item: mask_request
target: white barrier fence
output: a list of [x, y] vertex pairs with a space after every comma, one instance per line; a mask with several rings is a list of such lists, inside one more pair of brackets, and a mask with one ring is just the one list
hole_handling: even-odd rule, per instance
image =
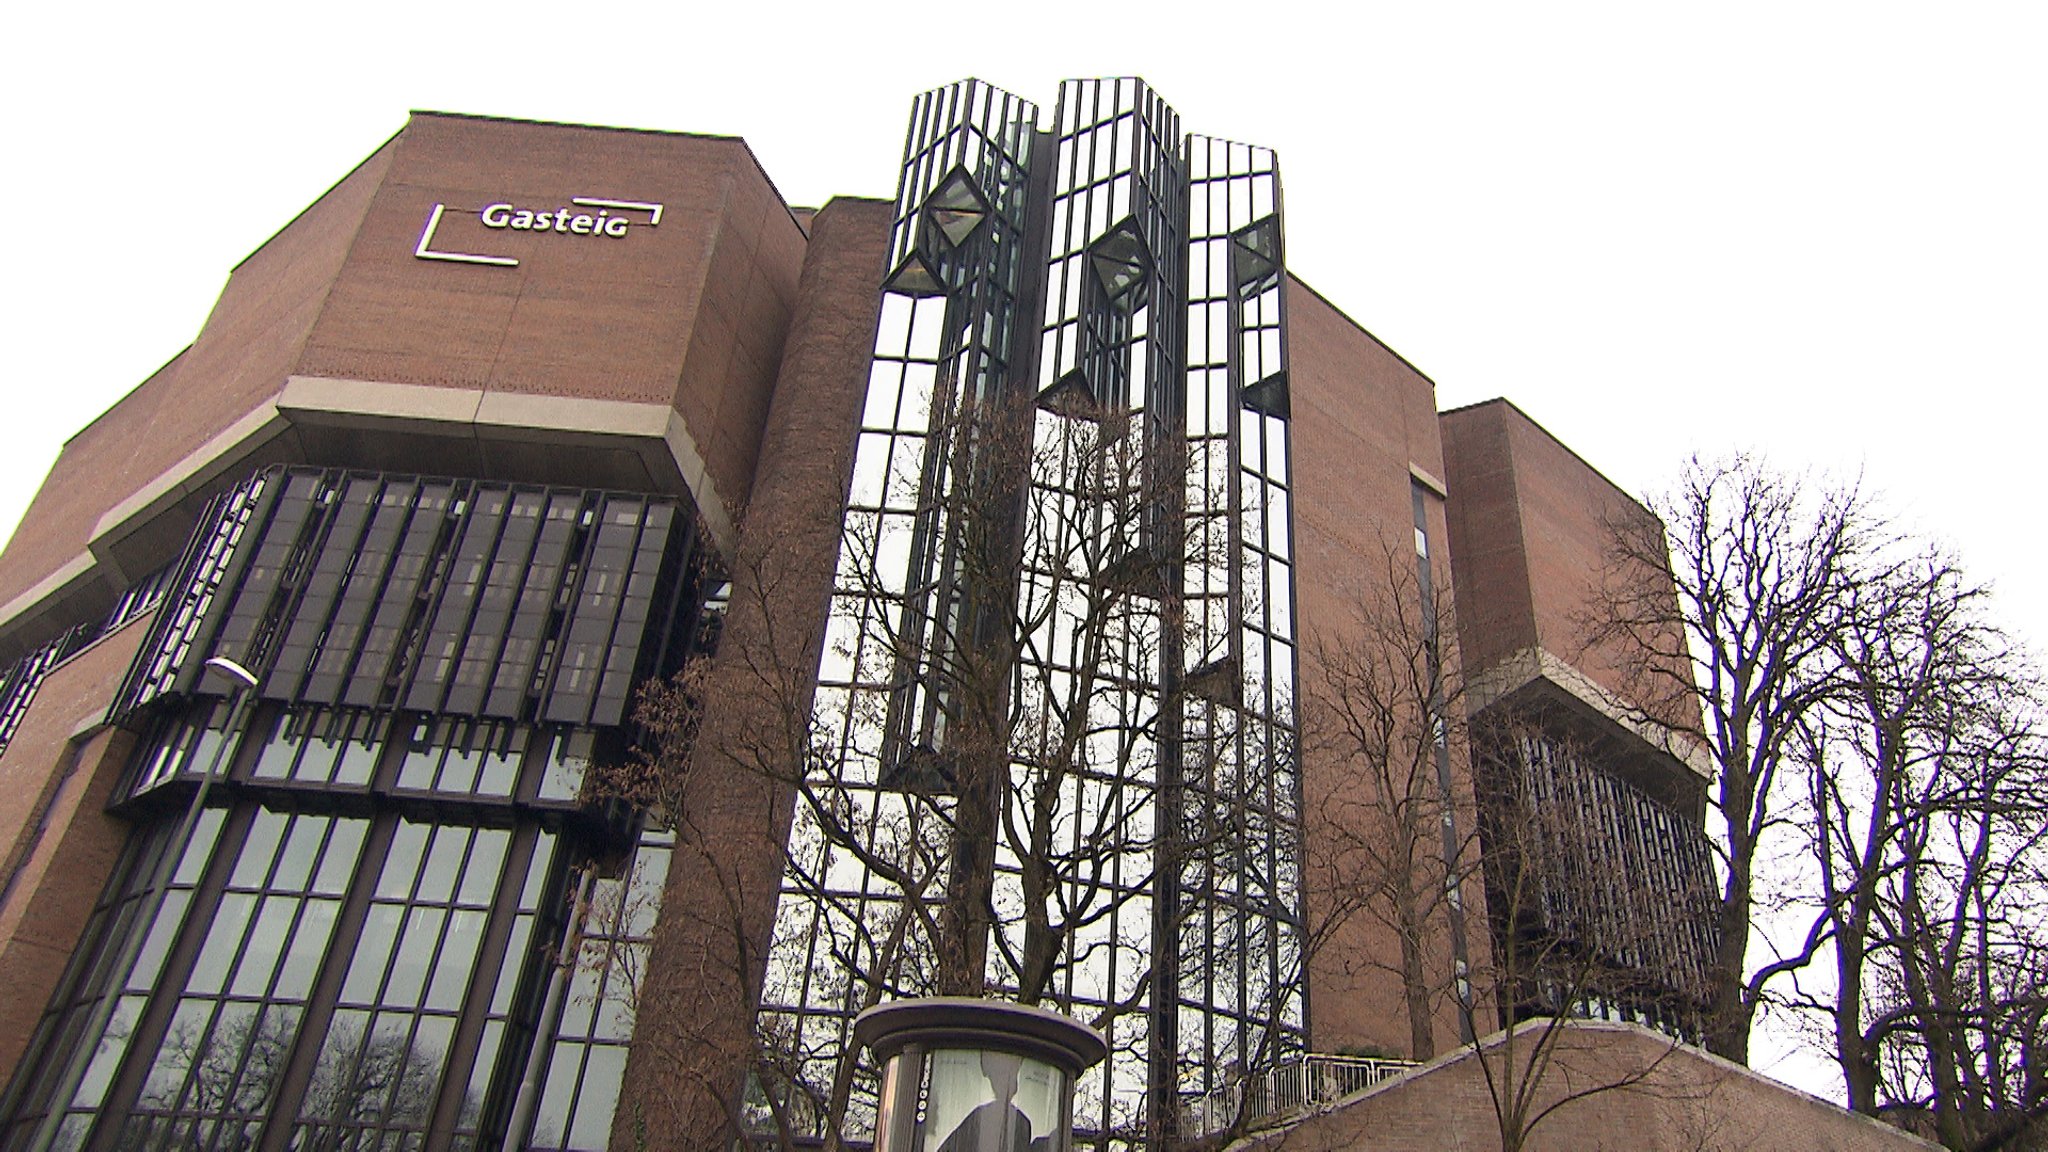
[[1275, 1123], [1322, 1106], [1389, 1079], [1416, 1065], [1414, 1061], [1333, 1055], [1309, 1055], [1235, 1081], [1183, 1106], [1182, 1137], [1195, 1139], [1232, 1128], [1243, 1130]]

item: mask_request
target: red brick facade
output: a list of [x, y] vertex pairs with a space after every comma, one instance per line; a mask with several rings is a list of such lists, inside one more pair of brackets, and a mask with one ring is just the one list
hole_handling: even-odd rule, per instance
[[[639, 491], [691, 499], [712, 543], [761, 594], [734, 597], [717, 672], [730, 704], [705, 721], [735, 731], [772, 723], [770, 688], [803, 698], [808, 681], [761, 686], [762, 669], [817, 667], [894, 206], [853, 198], [794, 213], [740, 140], [421, 114], [238, 266], [196, 342], [69, 441], [0, 560], [0, 665], [108, 612], [116, 597], [178, 554], [206, 502], [261, 465], [280, 462]], [[1304, 283], [1288, 280], [1293, 546], [1301, 709], [1315, 711], [1328, 652], [1366, 642], [1357, 611], [1403, 563], [1414, 573], [1419, 494], [1436, 588], [1457, 603], [1465, 665], [1485, 669], [1531, 648], [1557, 653], [1608, 693], [1626, 692], [1610, 661], [1574, 646], [1574, 616], [1601, 551], [1601, 516], [1647, 514], [1504, 401], [1437, 416], [1433, 383]], [[730, 1114], [755, 1005], [750, 989], [772, 913], [790, 799], [745, 765], [694, 765], [692, 824], [681, 830], [647, 976], [663, 992], [647, 996], [614, 1125], [613, 1147], [712, 1147]], [[0, 759], [0, 1083], [11, 1077], [131, 829], [106, 809], [138, 738], [106, 717], [149, 620], [141, 616], [70, 656], [44, 680]], [[1311, 869], [1301, 880], [1310, 921], [1329, 928], [1306, 960], [1310, 1047], [1412, 1050], [1390, 929], [1335, 913], [1337, 877]], [[1287, 1147], [1490, 1147], [1469, 1059], [1450, 1059], [1283, 1137]], [[1847, 1149], [1868, 1126], [1682, 1049], [1665, 1061], [1680, 1086], [1709, 1085], [1710, 1115], [1772, 1140], [1798, 1127]], [[1682, 1135], [1677, 1094], [1604, 1097], [1560, 1113], [1536, 1148], [1627, 1147], [1626, 1134]], [[1333, 799], [1356, 796], [1354, 772], [1303, 748], [1303, 834], [1312, 844], [1343, 832]], [[1461, 749], [1451, 763], [1452, 812], [1462, 828], [1470, 966], [1484, 966], [1489, 949], [1474, 858], [1472, 772]], [[630, 219], [621, 236], [568, 230], [579, 197]], [[493, 204], [560, 214], [548, 230], [487, 227], [481, 212]], [[1425, 952], [1429, 979], [1447, 989], [1454, 976], [1447, 924], [1436, 924]], [[1460, 1020], [1441, 997], [1430, 1021], [1437, 1051], [1456, 1049]], [[1601, 1060], [1639, 1058], [1648, 1034], [1620, 1031]]]
[[[1536, 1022], [1519, 1029], [1517, 1065], [1541, 1070], [1528, 1077], [1531, 1122], [1520, 1125], [1527, 1152], [1920, 1152], [1939, 1147], [1867, 1117], [1857, 1116], [1697, 1049], [1674, 1045], [1668, 1038], [1631, 1025], [1584, 1023], [1569, 1026], [1547, 1063], [1528, 1062], [1544, 1026]], [[1489, 1083], [1511, 1100], [1518, 1085], [1501, 1035], [1494, 1036], [1478, 1051], [1463, 1049], [1273, 1132], [1257, 1135], [1242, 1147], [1267, 1152], [1486, 1152], [1502, 1147], [1502, 1124]]]

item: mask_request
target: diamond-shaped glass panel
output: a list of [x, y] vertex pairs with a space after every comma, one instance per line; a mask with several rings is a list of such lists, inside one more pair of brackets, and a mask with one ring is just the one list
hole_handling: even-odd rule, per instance
[[975, 181], [964, 170], [955, 168], [925, 201], [924, 211], [933, 228], [950, 247], [958, 247], [971, 236], [987, 216], [989, 203]]
[[1291, 414], [1287, 373], [1282, 370], [1244, 388], [1242, 395], [1243, 407], [1282, 419], [1289, 419]]
[[1099, 421], [1103, 415], [1103, 410], [1083, 372], [1076, 369], [1067, 373], [1038, 394], [1035, 404], [1042, 409], [1067, 418]]
[[1186, 695], [1228, 706], [1238, 706], [1243, 699], [1237, 660], [1226, 655], [1187, 672], [1181, 681], [1181, 691]]
[[913, 252], [885, 280], [882, 286], [885, 290], [915, 297], [943, 296], [946, 290], [939, 272], [921, 253]]
[[1134, 311], [1144, 302], [1144, 292], [1152, 267], [1152, 258], [1134, 220], [1127, 219], [1089, 246], [1090, 265], [1110, 302], [1128, 311]]

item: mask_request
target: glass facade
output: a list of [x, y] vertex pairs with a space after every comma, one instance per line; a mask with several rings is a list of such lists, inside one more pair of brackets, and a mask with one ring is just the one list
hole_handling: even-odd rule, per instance
[[[15, 1149], [604, 1149], [633, 1031], [639, 976], [668, 870], [670, 842], [587, 789], [592, 762], [619, 753], [626, 682], [682, 658], [702, 605], [682, 509], [647, 497], [306, 470], [262, 472], [218, 502], [171, 577], [156, 582], [165, 603], [125, 685], [130, 722], [145, 731], [112, 808], [136, 827], [0, 1111], [0, 1144]], [[262, 681], [238, 706], [208, 691], [195, 662], [204, 653], [234, 652]]]
[[[34, 1147], [39, 1129], [59, 1148], [405, 1148], [497, 1146], [529, 1069], [540, 1071], [530, 1148], [604, 1148], [631, 1030], [636, 978], [667, 870], [668, 848], [655, 833], [625, 840], [578, 830], [575, 799], [543, 801], [547, 780], [576, 774], [573, 736], [419, 722], [393, 740], [391, 723], [280, 711], [258, 714], [257, 726], [186, 845], [169, 845], [167, 825], [140, 835], [96, 917], [62, 1000], [47, 1014], [7, 1132], [10, 1146]], [[135, 797], [203, 769], [222, 733], [204, 730], [199, 719], [164, 723], [139, 760]], [[176, 851], [176, 870], [153, 917], [147, 883], [155, 853]], [[147, 942], [122, 972], [120, 940], [150, 917]], [[63, 1077], [84, 1046], [97, 1045], [84, 1076], [71, 1085]], [[558, 969], [565, 984], [551, 1020], [540, 1017]], [[106, 997], [118, 1001], [96, 1037], [85, 1033]], [[579, 944], [566, 959], [555, 954], [572, 918]], [[123, 1117], [116, 1129], [94, 1124], [103, 1113]]]
[[1066, 82], [1045, 131], [1033, 106], [974, 81], [927, 93], [915, 102], [813, 720], [815, 737], [790, 842], [759, 1024], [771, 1067], [754, 1100], [800, 1128], [864, 1138], [872, 1122], [872, 1085], [844, 1083], [840, 1063], [854, 1015], [882, 998], [929, 993], [970, 964], [995, 993], [1053, 1006], [1104, 1031], [1111, 1055], [1080, 1084], [1075, 1122], [1090, 1140], [1137, 1141], [1222, 1078], [1302, 1047], [1299, 772], [1296, 764], [1287, 386], [1278, 174], [1270, 151], [1183, 135], [1176, 114], [1138, 80]]

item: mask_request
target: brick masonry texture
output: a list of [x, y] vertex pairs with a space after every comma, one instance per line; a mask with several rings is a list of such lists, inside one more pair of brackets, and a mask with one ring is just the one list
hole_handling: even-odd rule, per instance
[[[1804, 1094], [1744, 1069], [1631, 1024], [1579, 1024], [1568, 1027], [1551, 1062], [1535, 1081], [1535, 1114], [1569, 1094], [1582, 1093], [1527, 1129], [1527, 1152], [1923, 1152], [1938, 1146]], [[1499, 1123], [1480, 1058], [1468, 1047], [1277, 1132], [1262, 1134], [1244, 1144], [1246, 1152], [1491, 1152], [1502, 1147]], [[1504, 1086], [1507, 1058], [1498, 1034], [1486, 1040], [1486, 1056]], [[1543, 1025], [1536, 1023], [1520, 1029], [1518, 1059], [1524, 1061]]]

